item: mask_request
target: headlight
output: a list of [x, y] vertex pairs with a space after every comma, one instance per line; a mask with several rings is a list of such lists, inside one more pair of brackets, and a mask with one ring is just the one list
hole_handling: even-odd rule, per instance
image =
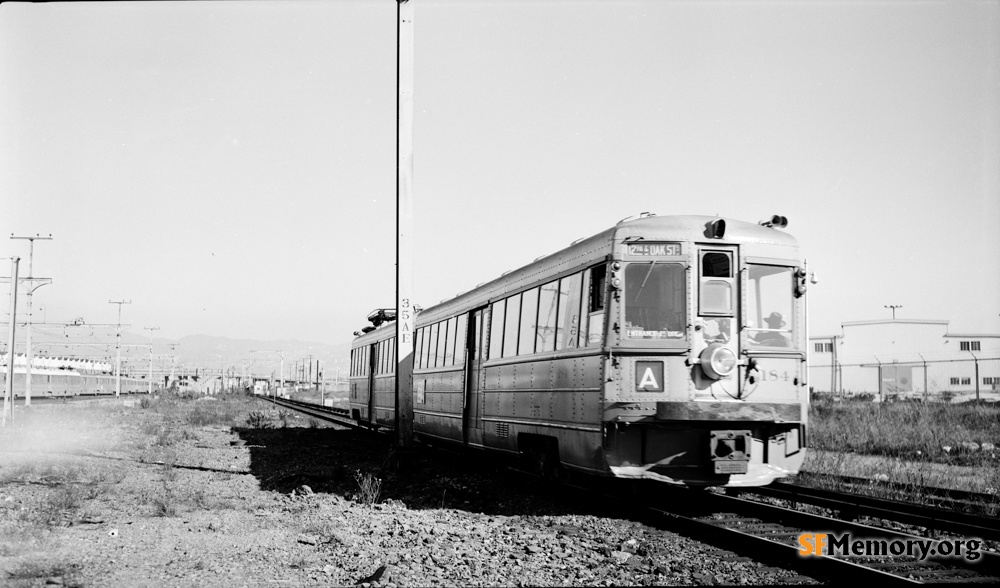
[[732, 350], [719, 344], [713, 344], [706, 348], [700, 355], [700, 363], [705, 374], [709, 377], [715, 379], [720, 379], [727, 376], [732, 373], [735, 368], [738, 360]]

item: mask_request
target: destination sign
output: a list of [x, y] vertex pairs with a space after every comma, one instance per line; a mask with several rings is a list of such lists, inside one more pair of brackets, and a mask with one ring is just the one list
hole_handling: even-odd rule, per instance
[[627, 255], [636, 256], [677, 256], [681, 255], [681, 243], [639, 243], [637, 244], [627, 244]]

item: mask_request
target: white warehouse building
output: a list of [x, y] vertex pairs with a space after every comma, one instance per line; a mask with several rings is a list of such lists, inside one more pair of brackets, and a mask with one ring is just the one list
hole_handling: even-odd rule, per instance
[[1000, 334], [953, 334], [948, 332], [948, 321], [930, 320], [888, 319], [842, 323], [840, 335], [810, 337], [809, 386], [814, 393], [832, 393], [836, 396], [870, 395], [876, 400], [911, 398], [959, 402], [978, 399], [1000, 401]]

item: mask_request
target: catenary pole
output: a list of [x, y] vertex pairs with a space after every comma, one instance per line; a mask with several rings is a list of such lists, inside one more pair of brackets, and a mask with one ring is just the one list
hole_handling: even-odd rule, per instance
[[397, 198], [396, 303], [397, 312], [396, 329], [396, 399], [395, 428], [397, 449], [407, 449], [412, 445], [413, 423], [412, 371], [413, 367], [413, 341], [415, 318], [412, 300], [412, 254], [411, 249], [413, 237], [412, 199], [413, 151], [413, 55], [414, 0], [397, 0], [397, 175], [396, 194]]
[[131, 301], [109, 301], [109, 304], [118, 304], [118, 321], [116, 331], [116, 398], [120, 397], [121, 387], [121, 312], [122, 304], [131, 304]]
[[[27, 292], [26, 303], [26, 314], [27, 318], [26, 331], [25, 403], [26, 407], [31, 405], [32, 385], [32, 364], [33, 360], [32, 337], [32, 303], [33, 291], [46, 283], [42, 283], [37, 286], [30, 284]], [[52, 240], [52, 236], [43, 237], [39, 235], [31, 236], [15, 236], [12, 234], [10, 239], [20, 239], [29, 241], [29, 253], [27, 273], [26, 277], [29, 281], [33, 279], [33, 248], [35, 240]]]
[[14, 351], [16, 324], [16, 305], [18, 285], [18, 276], [19, 258], [15, 256], [11, 258], [10, 315], [7, 354], [7, 373], [2, 415], [0, 415], [0, 426], [6, 427], [8, 410], [10, 411], [11, 423], [13, 425], [13, 398], [14, 360]]
[[159, 327], [144, 327], [144, 329], [150, 331], [150, 346], [149, 367], [148, 388], [148, 392], [151, 396], [152, 392], [153, 364], [153, 331], [159, 330]]

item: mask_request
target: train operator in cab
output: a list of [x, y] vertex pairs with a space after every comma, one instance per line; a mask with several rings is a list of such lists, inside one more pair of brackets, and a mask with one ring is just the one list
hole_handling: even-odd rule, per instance
[[788, 340], [786, 336], [779, 331], [787, 325], [780, 313], [776, 312], [772, 312], [764, 321], [769, 329], [763, 330], [754, 336], [754, 339], [758, 344], [773, 347], [788, 347]]

